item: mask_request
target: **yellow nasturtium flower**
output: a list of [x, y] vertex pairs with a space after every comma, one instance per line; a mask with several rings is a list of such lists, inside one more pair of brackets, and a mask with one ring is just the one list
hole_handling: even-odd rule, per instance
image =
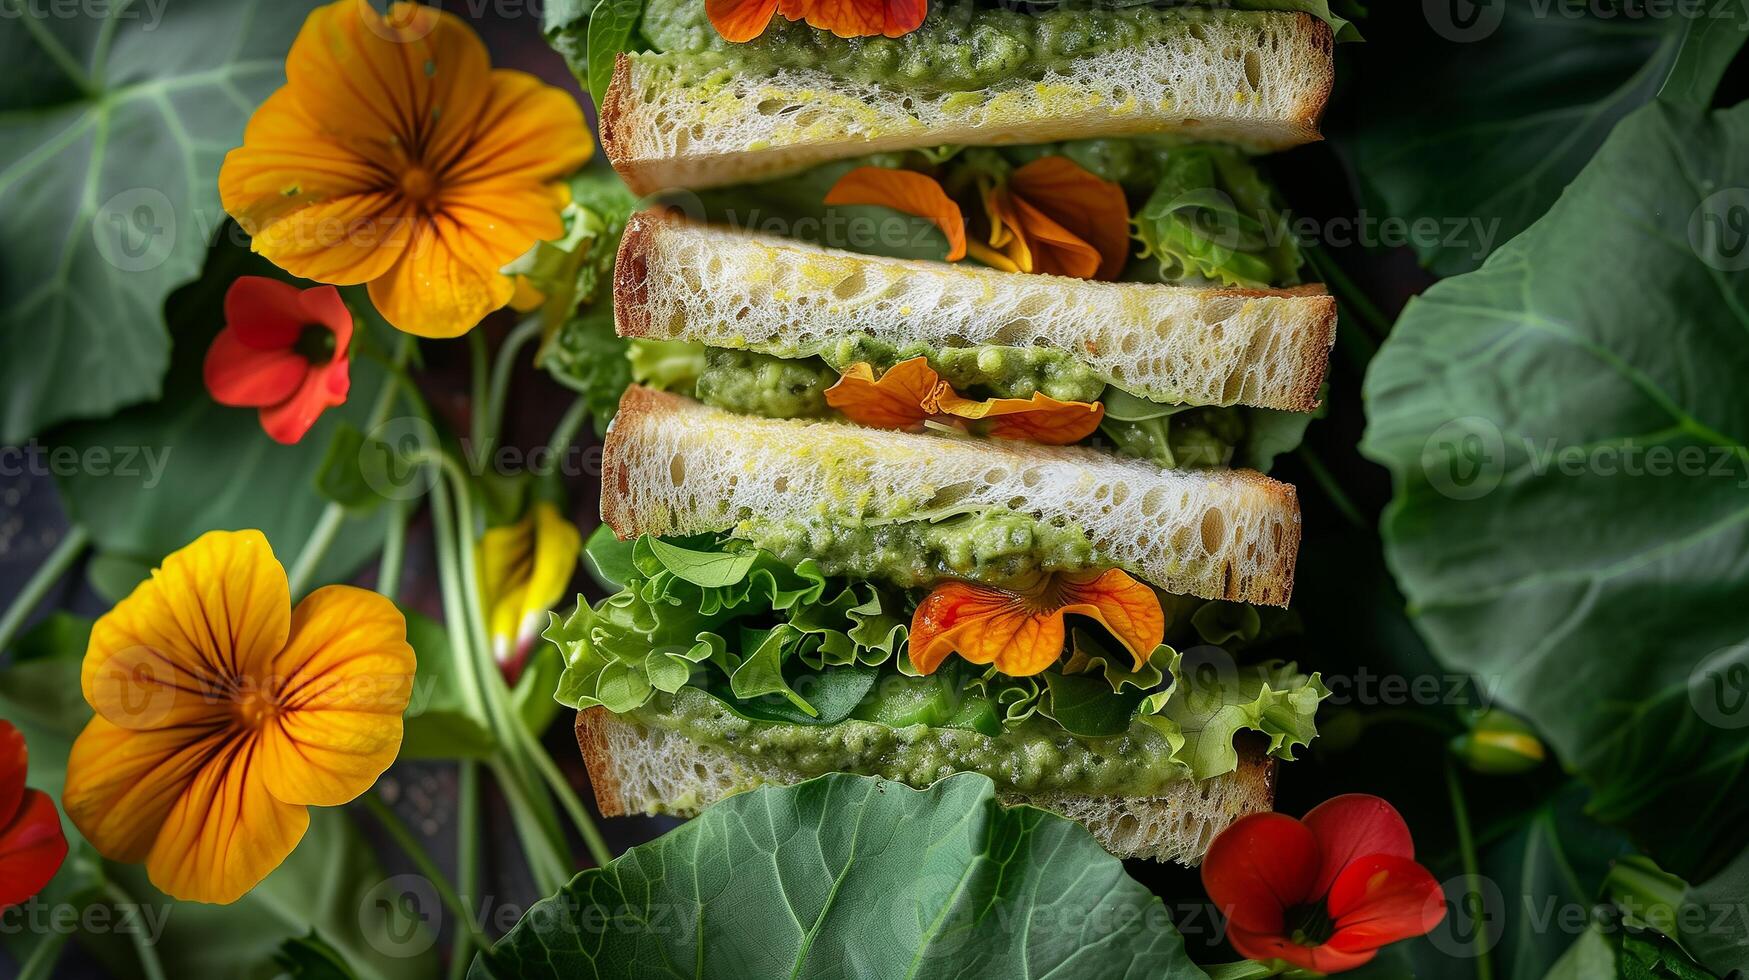
[[564, 598], [581, 552], [581, 533], [550, 503], [538, 500], [518, 523], [488, 529], [478, 543], [478, 564], [483, 606], [486, 610], [493, 653], [508, 682], [514, 684], [553, 606]]
[[416, 666], [403, 616], [388, 598], [350, 585], [320, 588], [292, 608], [286, 575], [261, 531], [209, 532], [165, 559], [163, 566], [94, 624], [82, 671], [83, 694], [96, 713], [72, 746], [63, 798], [63, 807], [82, 833], [106, 858], [144, 863], [152, 883], [173, 898], [229, 904], [244, 894], [289, 856], [309, 826], [308, 806], [340, 806], [366, 791], [397, 756]]
[[253, 238], [252, 248], [295, 276], [338, 285], [367, 283], [372, 304], [398, 329], [426, 337], [457, 337], [513, 297], [513, 281], [499, 270], [537, 243], [562, 234], [560, 213], [569, 198], [562, 180], [589, 159], [594, 149], [581, 109], [570, 95], [524, 72], [492, 68], [485, 46], [463, 19], [433, 7], [398, 1], [380, 14], [365, 0], [339, 0], [310, 13], [285, 61], [287, 83], [260, 106], [245, 129], [243, 145], [227, 154], [218, 179], [223, 206]]

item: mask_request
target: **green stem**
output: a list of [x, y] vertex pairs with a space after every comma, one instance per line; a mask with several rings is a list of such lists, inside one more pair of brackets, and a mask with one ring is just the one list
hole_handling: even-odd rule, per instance
[[73, 524], [60, 542], [31, 576], [0, 619], [0, 651], [7, 649], [32, 612], [43, 600], [48, 592], [62, 577], [83, 553], [90, 541], [90, 533], [82, 526]]
[[1390, 333], [1391, 323], [1370, 299], [1320, 247], [1313, 246], [1306, 249], [1305, 253], [1322, 280], [1352, 309], [1377, 337], [1382, 337]]
[[47, 980], [58, 960], [61, 951], [70, 937], [68, 933], [57, 931], [52, 931], [41, 939], [21, 966], [17, 980]]
[[[147, 980], [165, 980], [165, 975], [158, 957], [150, 941], [143, 931], [136, 929], [129, 932], [143, 974]], [[112, 881], [104, 884], [104, 893], [116, 908], [128, 906], [138, 909], [138, 903], [120, 886]]]
[[[464, 759], [458, 764], [457, 827], [457, 856], [458, 894], [464, 903], [471, 906], [479, 900], [478, 764], [472, 760]], [[466, 973], [474, 946], [474, 938], [457, 929], [453, 939], [448, 980], [461, 980]]]
[[465, 930], [472, 941], [485, 947], [487, 942], [471, 912], [462, 901], [447, 878], [425, 850], [418, 838], [376, 791], [372, 790], [360, 798], [362, 802], [419, 870], [431, 883], [445, 905], [456, 918], [458, 933]]
[[[1460, 776], [1453, 760], [1448, 757], [1444, 764], [1446, 782], [1465, 876], [1465, 903], [1471, 903], [1470, 913], [1474, 916], [1474, 923], [1484, 923], [1483, 910], [1473, 907], [1482, 900], [1478, 860]], [[1492, 980], [1493, 971], [1483, 929], [1477, 929], [1473, 942], [1477, 980]]]
[[486, 426], [488, 435], [497, 436], [501, 433], [510, 377], [522, 348], [538, 333], [541, 327], [541, 320], [538, 314], [521, 321], [508, 335], [498, 351], [492, 366], [492, 372], [487, 400]]
[[516, 730], [525, 742], [525, 750], [570, 818], [598, 866], [604, 866], [613, 859], [613, 855], [590, 814], [550, 756], [526, 728], [518, 723]]
[[497, 434], [488, 428], [487, 384], [489, 356], [483, 330], [476, 328], [467, 334], [470, 351], [471, 378], [470, 393], [470, 434], [475, 445], [484, 448], [487, 439]]
[[408, 522], [410, 518], [408, 503], [401, 501], [395, 501], [390, 504], [385, 539], [377, 576], [377, 591], [392, 601], [398, 596], [404, 561]]
[[555, 427], [548, 441], [548, 445], [555, 456], [561, 455], [571, 446], [577, 431], [588, 417], [589, 411], [586, 398], [578, 397], [573, 403]]
[[346, 509], [342, 504], [331, 502], [323, 510], [316, 525], [300, 552], [289, 573], [289, 583], [290, 595], [295, 599], [302, 595], [315, 573], [317, 567], [346, 518]]
[[1369, 526], [1359, 510], [1315, 452], [1308, 446], [1302, 444], [1297, 453], [1331, 501], [1345, 517], [1358, 528], [1368, 530]]
[[511, 804], [511, 809], [524, 845], [525, 856], [539, 891], [544, 895], [554, 893], [569, 880], [569, 863], [563, 847], [555, 841], [539, 820], [530, 790], [502, 757], [495, 757], [488, 763], [492, 774]]

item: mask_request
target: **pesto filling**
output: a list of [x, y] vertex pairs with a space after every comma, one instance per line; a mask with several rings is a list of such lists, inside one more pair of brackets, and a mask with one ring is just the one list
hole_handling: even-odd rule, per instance
[[900, 38], [874, 37], [845, 38], [776, 16], [761, 36], [743, 44], [728, 44], [715, 32], [699, 0], [648, 0], [640, 29], [659, 54], [640, 57], [663, 61], [682, 76], [704, 80], [736, 74], [768, 74], [787, 69], [810, 69], [859, 83], [877, 83], [916, 92], [973, 92], [1019, 78], [1041, 79], [1046, 72], [1081, 58], [1182, 39], [1213, 19], [1253, 18], [1261, 26], [1269, 14], [1142, 6], [1091, 9], [1070, 5], [1032, 13], [960, 2], [932, 6], [920, 28]]
[[853, 716], [831, 725], [819, 726], [748, 719], [727, 709], [721, 702], [694, 687], [659, 696], [632, 714], [638, 721], [758, 762], [810, 776], [844, 770], [923, 786], [956, 772], [969, 771], [988, 775], [1003, 790], [1025, 793], [1064, 793], [1150, 795], [1190, 777], [1183, 764], [1172, 761], [1173, 750], [1165, 735], [1145, 723], [1135, 722], [1123, 734], [1097, 738], [1079, 737], [1044, 719], [1033, 717], [993, 736], [965, 728], [943, 727], [906, 718], [906, 700], [916, 701], [901, 678], [893, 678], [894, 693], [870, 696]]
[[947, 577], [1000, 585], [1043, 572], [1071, 571], [1111, 566], [1076, 523], [1060, 526], [1005, 508], [981, 508], [976, 511], [932, 519], [927, 514], [901, 515], [889, 522], [824, 515], [805, 519], [741, 521], [730, 533], [793, 565], [811, 557], [825, 576], [881, 580], [908, 587], [925, 587]]

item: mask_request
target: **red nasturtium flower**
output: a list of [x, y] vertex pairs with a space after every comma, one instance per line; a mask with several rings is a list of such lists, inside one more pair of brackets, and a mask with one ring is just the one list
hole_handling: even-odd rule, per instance
[[21, 904], [45, 887], [60, 867], [67, 853], [68, 847], [53, 801], [45, 792], [25, 788], [28, 754], [23, 735], [10, 723], [0, 719], [0, 909]]
[[1091, 434], [1103, 420], [1104, 409], [1101, 403], [1065, 402], [1035, 392], [1030, 398], [997, 398], [978, 400], [962, 397], [930, 367], [926, 358], [918, 357], [896, 364], [876, 380], [871, 364], [856, 362], [844, 371], [840, 380], [824, 393], [827, 403], [851, 420], [865, 426], [914, 430], [930, 419], [952, 423], [987, 421], [987, 434], [999, 438], [1022, 439], [1052, 445], [1072, 444]]
[[352, 316], [333, 285], [302, 289], [267, 277], [243, 276], [233, 283], [225, 295], [225, 325], [209, 349], [204, 364], [205, 383], [214, 400], [224, 405], [259, 408], [262, 427], [276, 441], [286, 444], [298, 443], [325, 409], [345, 403], [349, 387], [348, 349], [353, 327]]
[[971, 663], [995, 664], [998, 670], [1013, 677], [1037, 675], [1064, 653], [1065, 614], [1085, 615], [1099, 622], [1130, 652], [1139, 671], [1164, 638], [1165, 618], [1154, 590], [1118, 569], [1103, 571], [1041, 575], [1031, 587], [1014, 589], [953, 580], [940, 584], [917, 606], [908, 644], [913, 665], [923, 675], [931, 674], [955, 651]]
[[919, 27], [927, 13], [927, 0], [706, 0], [707, 16], [723, 38], [736, 43], [749, 41], [763, 33], [775, 13], [780, 13], [790, 21], [805, 20], [812, 27], [829, 30], [838, 37], [875, 36], [900, 37]]
[[1001, 178], [991, 175], [980, 176], [979, 198], [983, 208], [984, 241], [967, 239], [963, 211], [934, 178], [917, 172], [878, 167], [860, 167], [844, 175], [827, 194], [824, 203], [881, 205], [932, 221], [949, 238], [949, 262], [969, 255], [982, 263], [1003, 270], [1105, 280], [1117, 279], [1129, 257], [1129, 208], [1122, 188], [1089, 172], [1064, 156], [1048, 156], [1032, 161]]
[[1439, 884], [1427, 870], [1413, 860], [1413, 844], [1408, 825], [1388, 802], [1371, 795], [1349, 794], [1326, 801], [1298, 820], [1280, 813], [1253, 814], [1233, 824], [1212, 842], [1201, 870], [1207, 894], [1229, 919], [1228, 939], [1239, 954], [1257, 961], [1281, 960], [1300, 968], [1325, 973], [1349, 970], [1369, 962], [1383, 945], [1429, 933], [1444, 917], [1445, 905]]

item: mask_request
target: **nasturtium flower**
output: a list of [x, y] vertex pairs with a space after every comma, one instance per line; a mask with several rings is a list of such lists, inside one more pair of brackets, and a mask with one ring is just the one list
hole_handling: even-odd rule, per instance
[[1101, 179], [1064, 156], [1046, 156], [1004, 174], [978, 174], [978, 202], [982, 208], [984, 240], [967, 239], [963, 209], [934, 178], [917, 172], [879, 167], [859, 167], [845, 174], [828, 193], [824, 203], [880, 205], [931, 221], [949, 238], [949, 262], [969, 255], [985, 265], [1004, 270], [1106, 280], [1117, 279], [1128, 260], [1130, 247], [1128, 205], [1121, 185]]
[[553, 607], [565, 596], [581, 552], [582, 542], [579, 530], [546, 501], [537, 501], [518, 523], [488, 529], [478, 543], [478, 565], [483, 604], [486, 608], [493, 653], [508, 683], [515, 683]]
[[208, 349], [204, 365], [204, 382], [215, 401], [230, 406], [259, 408], [262, 429], [277, 442], [290, 445], [301, 440], [325, 409], [345, 403], [350, 385], [348, 352], [353, 326], [352, 315], [333, 286], [304, 289], [267, 277], [241, 276], [225, 292], [225, 325]]
[[500, 270], [536, 243], [562, 234], [560, 212], [568, 198], [561, 179], [583, 165], [594, 149], [580, 108], [569, 95], [523, 72], [491, 68], [485, 46], [462, 19], [436, 8], [398, 1], [382, 15], [362, 0], [340, 0], [310, 13], [285, 62], [287, 83], [263, 103], [246, 126], [243, 145], [227, 154], [219, 178], [224, 207], [252, 237], [254, 249], [296, 276], [339, 285], [367, 283], [371, 301], [400, 330], [428, 337], [456, 337], [511, 299], [515, 284]]
[[877, 379], [870, 364], [859, 362], [848, 367], [837, 382], [824, 393], [826, 403], [856, 423], [872, 427], [916, 430], [929, 420], [962, 426], [968, 422], [986, 422], [986, 434], [999, 438], [1022, 439], [1046, 444], [1065, 445], [1077, 442], [1094, 432], [1105, 415], [1101, 403], [1065, 402], [1036, 392], [1029, 398], [995, 398], [979, 400], [962, 397], [930, 367], [926, 358], [918, 357], [896, 364]]
[[23, 735], [10, 723], [0, 719], [0, 910], [23, 903], [43, 889], [54, 876], [65, 859], [68, 847], [53, 801], [46, 793], [26, 787], [28, 753]]
[[1383, 945], [1429, 933], [1444, 918], [1445, 906], [1439, 883], [1415, 859], [1409, 828], [1391, 804], [1375, 796], [1352, 794], [1329, 799], [1298, 820], [1280, 813], [1255, 814], [1238, 820], [1212, 842], [1202, 866], [1202, 879], [1209, 896], [1228, 918], [1228, 940], [1239, 954], [1258, 961], [1280, 961], [1323, 974], [1353, 969], [1369, 962]]
[[805, 20], [812, 27], [827, 30], [840, 37], [884, 36], [901, 37], [920, 26], [927, 12], [927, 0], [705, 0], [707, 16], [722, 37], [731, 42], [748, 42], [764, 32], [773, 16], [780, 13], [790, 21]]
[[73, 744], [62, 803], [77, 827], [106, 858], [143, 863], [154, 886], [178, 899], [227, 904], [247, 892], [290, 854], [308, 828], [308, 806], [340, 806], [368, 790], [399, 752], [416, 663], [402, 614], [388, 598], [353, 586], [324, 586], [292, 607], [286, 575], [261, 531], [209, 532], [165, 559], [163, 566], [94, 624], [82, 671], [82, 692], [96, 713]]
[[1040, 575], [1029, 587], [1012, 589], [954, 580], [937, 585], [917, 606], [909, 635], [909, 653], [913, 666], [924, 675], [932, 674], [952, 652], [975, 664], [993, 664], [1003, 673], [1015, 677], [1037, 675], [1064, 653], [1065, 614], [1085, 615], [1102, 625], [1132, 655], [1135, 670], [1141, 670], [1164, 638], [1165, 618], [1155, 591], [1118, 568], [1104, 571]]

